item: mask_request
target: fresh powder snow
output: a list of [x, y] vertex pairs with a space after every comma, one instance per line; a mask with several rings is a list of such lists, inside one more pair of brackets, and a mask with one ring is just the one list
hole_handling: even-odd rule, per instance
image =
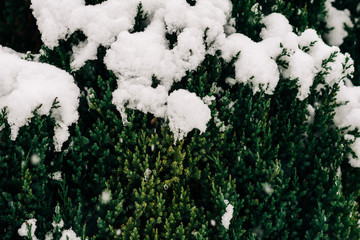
[[324, 37], [330, 45], [339, 46], [343, 43], [343, 39], [348, 35], [347, 31], [345, 29], [345, 25], [348, 27], [352, 28], [353, 24], [350, 18], [350, 11], [347, 9], [343, 10], [339, 10], [332, 6], [332, 3], [336, 0], [327, 0], [325, 4], [327, 13], [327, 18], [326, 20], [327, 26], [330, 30]]
[[176, 139], [182, 139], [189, 132], [194, 128], [198, 129], [202, 132], [206, 132], [206, 126], [207, 122], [211, 119], [211, 114], [210, 110], [206, 104], [195, 94], [183, 89], [179, 89], [171, 93], [168, 98], [167, 109], [167, 116], [169, 120], [169, 124], [170, 128], [174, 133]]
[[7, 119], [11, 129], [11, 137], [14, 141], [18, 134], [19, 128], [27, 124], [30, 118], [33, 117], [33, 110], [40, 106], [37, 110], [37, 114], [44, 115], [49, 115], [55, 99], [59, 102], [59, 108], [52, 110], [52, 116], [56, 121], [57, 125], [55, 128], [54, 143], [56, 151], [60, 151], [62, 144], [69, 138], [68, 126], [74, 123], [78, 120], [78, 100], [80, 92], [71, 75], [64, 71], [48, 64], [32, 62], [21, 59], [20, 55], [0, 46], [0, 109], [6, 108], [7, 112]]

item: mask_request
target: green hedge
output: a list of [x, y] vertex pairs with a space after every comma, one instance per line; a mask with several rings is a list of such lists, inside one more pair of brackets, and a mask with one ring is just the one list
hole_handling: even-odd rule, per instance
[[[55, 123], [52, 118], [35, 114], [29, 125], [22, 127], [16, 140], [12, 142], [5, 110], [1, 113], [0, 124], [6, 125], [0, 132], [0, 239], [23, 239], [18, 234], [18, 230], [26, 219], [37, 218], [36, 236], [41, 240], [50, 231], [54, 231], [54, 239], [61, 239], [60, 227], [53, 229], [52, 222], [64, 221], [64, 229], [71, 229], [83, 239], [215, 239], [360, 239], [358, 206], [360, 187], [358, 179], [359, 171], [347, 164], [351, 141], [345, 139], [341, 130], [332, 126], [338, 85], [318, 91], [313, 86], [309, 97], [301, 102], [297, 97], [298, 87], [294, 81], [282, 78], [272, 96], [261, 92], [254, 94], [250, 86], [238, 84], [231, 88], [225, 83], [225, 79], [234, 75], [234, 65], [223, 60], [219, 54], [208, 55], [196, 71], [189, 72], [173, 89], [185, 88], [201, 97], [214, 94], [214, 85], [224, 89], [210, 107], [213, 116], [217, 115], [228, 127], [222, 133], [212, 120], [204, 134], [195, 129], [183, 140], [174, 146], [173, 135], [165, 121], [135, 110], [128, 110], [129, 124], [124, 126], [119, 114], [112, 102], [112, 92], [117, 88], [116, 77], [102, 64], [106, 48], [99, 47], [97, 60], [88, 61], [80, 70], [71, 73], [69, 52], [73, 44], [86, 38], [81, 32], [77, 32], [52, 50], [44, 48], [40, 60], [70, 72], [81, 90], [91, 89], [90, 109], [85, 95], [80, 99], [79, 122], [70, 129], [71, 136], [64, 146], [62, 152], [55, 152], [52, 140]], [[324, 0], [304, 1], [272, 1], [232, 0], [236, 31], [259, 41], [262, 15], [274, 11], [283, 12], [298, 33], [313, 27], [320, 33], [326, 33]], [[29, 1], [14, 1], [6, 0], [0, 3], [0, 29], [1, 43], [20, 51], [35, 50], [32, 46], [39, 41], [38, 33], [34, 34], [34, 21], [28, 24]], [[360, 59], [358, 45], [351, 44], [359, 35], [358, 23], [340, 48], [350, 52], [358, 67]], [[222, 227], [222, 217], [226, 211], [225, 198], [235, 207], [229, 230]], [[307, 106], [319, 102], [313, 123], [306, 122], [308, 114]], [[143, 29], [144, 13], [139, 6], [135, 32]], [[352, 10], [355, 18], [354, 1], [339, 1], [338, 5]], [[62, 176], [60, 180], [53, 179], [51, 174], [60, 171]], [[31, 157], [40, 157], [40, 163], [33, 165]], [[353, 80], [357, 84], [360, 78], [357, 71]], [[101, 1], [87, 1], [87, 4], [96, 4]], [[110, 193], [110, 201], [103, 200]], [[340, 166], [343, 174], [337, 174]]]

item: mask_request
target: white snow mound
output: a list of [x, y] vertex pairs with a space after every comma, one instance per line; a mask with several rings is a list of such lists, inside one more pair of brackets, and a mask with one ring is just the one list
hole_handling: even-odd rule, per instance
[[211, 119], [211, 114], [210, 110], [206, 104], [194, 93], [189, 92], [186, 90], [181, 89], [171, 93], [168, 98], [167, 107], [167, 117], [169, 120], [169, 124], [170, 128], [174, 133], [175, 139], [182, 139], [189, 132], [193, 129], [198, 129], [202, 132], [206, 132], [206, 126], [207, 122]]
[[334, 2], [334, 0], [327, 0], [325, 3], [327, 14], [326, 22], [327, 28], [331, 29], [329, 33], [325, 34], [325, 38], [330, 45], [339, 46], [343, 43], [343, 39], [348, 35], [347, 31], [345, 29], [344, 25], [347, 25], [349, 27], [353, 27], [353, 24], [350, 18], [350, 11], [347, 9], [343, 10], [339, 10], [332, 6], [332, 2]]
[[59, 102], [60, 107], [53, 110], [52, 115], [55, 119], [58, 126], [55, 127], [54, 145], [57, 151], [60, 151], [62, 145], [67, 139], [69, 135], [67, 127], [78, 120], [78, 99], [80, 95], [80, 91], [76, 85], [72, 76], [66, 72], [53, 66], [47, 64], [27, 61], [20, 58], [18, 54], [10, 53], [7, 49], [0, 46], [0, 109], [6, 108], [7, 112], [7, 119], [11, 129], [11, 137], [14, 141], [18, 135], [19, 128], [27, 124], [30, 118], [33, 117], [33, 110], [41, 106], [36, 112], [41, 115], [49, 115], [52, 106], [55, 99]]

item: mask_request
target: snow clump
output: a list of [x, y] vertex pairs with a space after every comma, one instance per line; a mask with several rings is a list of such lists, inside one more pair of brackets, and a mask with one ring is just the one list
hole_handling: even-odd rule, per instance
[[174, 133], [175, 140], [178, 139], [182, 139], [189, 132], [194, 128], [198, 129], [202, 132], [206, 132], [206, 126], [207, 122], [211, 119], [211, 113], [208, 107], [195, 93], [191, 93], [185, 90], [181, 89], [176, 91], [172, 92], [168, 98], [167, 109], [167, 116], [169, 120], [169, 124], [170, 128]]
[[240, 83], [248, 83], [252, 84], [254, 93], [264, 89], [266, 93], [270, 94], [274, 91], [279, 79], [279, 73], [277, 64], [269, 55], [265, 50], [264, 46], [260, 43], [253, 42], [252, 40], [243, 34], [237, 33], [238, 34], [233, 34], [226, 38], [222, 47], [222, 56], [225, 60], [229, 61], [240, 52], [238, 59], [235, 63], [235, 80]]
[[53, 66], [43, 63], [31, 62], [21, 59], [19, 54], [13, 53], [6, 48], [0, 46], [0, 109], [6, 108], [7, 114], [7, 119], [11, 129], [11, 139], [15, 140], [21, 127], [27, 124], [30, 118], [34, 116], [33, 112], [38, 106], [37, 113], [41, 115], [49, 115], [55, 99], [59, 102], [60, 107], [56, 109], [52, 109], [52, 115], [55, 119], [57, 124], [55, 128], [54, 143], [56, 151], [60, 151], [62, 144], [69, 138], [68, 126], [74, 123], [78, 120], [78, 99], [80, 95], [80, 91], [76, 85], [72, 76], [66, 72]]
[[[334, 117], [334, 121], [337, 126], [341, 128], [349, 126], [349, 130], [348, 128], [347, 131], [355, 130], [356, 128], [360, 130], [360, 87], [351, 86], [353, 85], [348, 86], [344, 83], [340, 83], [340, 88], [337, 95], [337, 102], [343, 104], [336, 108], [336, 113]], [[351, 166], [356, 167], [360, 167], [360, 159], [359, 161], [360, 153], [360, 140], [358, 137], [351, 145], [352, 150], [353, 150], [357, 157], [349, 156], [350, 161], [349, 162]], [[347, 133], [345, 137], [349, 138]]]
[[54, 180], [57, 181], [62, 181], [62, 175], [61, 171], [57, 171], [57, 172], [52, 173], [48, 175], [49, 178]]
[[31, 164], [35, 166], [39, 164], [41, 160], [40, 156], [37, 154], [33, 154], [30, 159]]
[[[242, 83], [250, 83], [253, 87], [253, 91], [256, 92], [263, 90], [268, 94], [273, 94], [281, 75], [287, 79], [298, 80], [298, 84], [300, 88], [298, 97], [301, 101], [309, 95], [309, 89], [312, 84], [316, 72], [316, 68], [314, 60], [311, 56], [298, 47], [298, 43], [301, 43], [301, 37], [292, 32], [292, 27], [284, 16], [278, 13], [272, 13], [262, 20], [265, 26], [261, 31], [260, 36], [263, 40], [260, 42], [255, 42], [246, 36], [240, 33], [235, 33], [227, 37], [221, 48], [223, 58], [228, 61], [235, 57], [239, 54], [237, 61], [235, 63], [235, 81]], [[281, 56], [283, 60], [288, 62], [288, 67], [284, 68], [277, 66], [276, 59]], [[282, 57], [283, 50], [286, 50], [287, 54]]]
[[111, 195], [111, 191], [108, 189], [106, 189], [102, 192], [101, 197], [101, 201], [104, 205], [105, 204], [109, 203], [112, 197]]
[[81, 239], [79, 236], [78, 238], [76, 234], [71, 228], [67, 230], [64, 230], [60, 239], [61, 240], [81, 240]]
[[230, 225], [230, 222], [233, 217], [234, 207], [233, 205], [229, 204], [229, 201], [228, 200], [224, 200], [224, 204], [225, 203], [227, 207], [226, 206], [226, 211], [222, 217], [222, 224], [225, 228], [226, 229], [228, 230]]
[[36, 238], [35, 233], [37, 227], [36, 224], [37, 220], [35, 219], [29, 219], [24, 222], [18, 230], [18, 232], [19, 236], [26, 237], [28, 236], [28, 224], [31, 228], [31, 237], [33, 240], [37, 240], [37, 236]]
[[339, 46], [343, 43], [343, 40], [348, 34], [344, 27], [345, 23], [348, 27], [353, 27], [353, 24], [350, 18], [350, 11], [347, 9], [343, 10], [339, 10], [332, 6], [332, 3], [336, 0], [327, 0], [325, 3], [327, 14], [326, 22], [327, 28], [331, 29], [328, 34], [327, 32], [324, 37], [330, 45]]

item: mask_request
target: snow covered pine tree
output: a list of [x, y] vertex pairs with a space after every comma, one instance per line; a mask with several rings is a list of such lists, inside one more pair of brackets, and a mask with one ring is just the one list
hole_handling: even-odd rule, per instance
[[354, 1], [338, 0], [275, 1], [259, 0], [67, 0], [5, 0], [0, 2], [0, 214], [0, 239], [70, 239], [275, 239], [360, 239], [358, 205], [360, 198], [360, 86], [360, 78], [359, 23], [360, 5]]

